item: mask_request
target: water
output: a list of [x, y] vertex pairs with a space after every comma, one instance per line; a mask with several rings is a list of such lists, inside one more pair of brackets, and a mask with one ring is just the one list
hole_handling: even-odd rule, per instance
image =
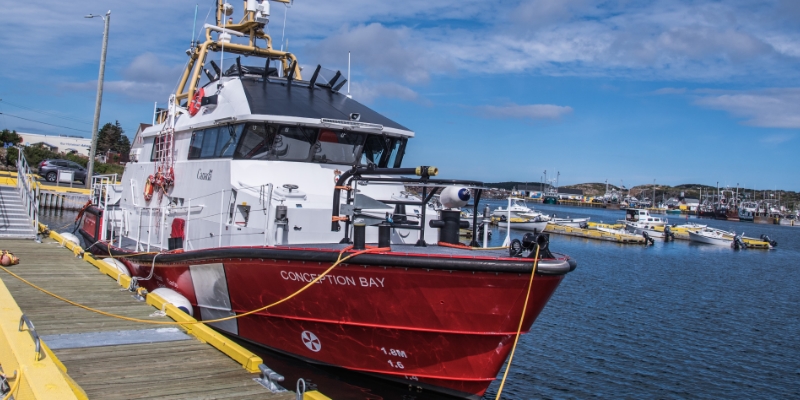
[[[800, 271], [797, 267], [800, 256], [800, 228], [689, 218], [693, 221], [755, 237], [765, 233], [778, 242], [778, 249], [734, 251], [728, 248], [678, 241], [646, 247], [551, 235], [551, 249], [577, 258], [579, 267], [567, 276], [528, 334], [522, 336], [503, 393], [504, 399], [597, 397], [618, 398], [800, 398]], [[436, 395], [335, 368], [322, 368], [258, 349], [269, 366], [286, 376], [286, 386], [292, 390], [298, 377], [306, 378], [324, 393], [336, 399], [437, 399]], [[561, 216], [590, 217], [592, 221], [612, 222], [623, 217], [625, 212], [546, 205], [535, 205], [540, 211]], [[69, 223], [75, 216], [66, 214], [50, 217], [52, 227]], [[501, 244], [505, 236], [505, 230], [494, 228], [492, 246]], [[485, 398], [494, 398], [500, 381], [493, 382]], [[668, 217], [671, 223], [682, 223], [687, 219]], [[506, 202], [488, 201], [493, 208]], [[512, 231], [512, 239], [523, 235]]]

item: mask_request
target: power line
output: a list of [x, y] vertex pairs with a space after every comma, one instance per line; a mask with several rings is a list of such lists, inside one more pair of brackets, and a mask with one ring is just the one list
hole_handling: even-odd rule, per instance
[[0, 115], [4, 115], [24, 120], [33, 122], [61, 128], [68, 129], [84, 133], [86, 133], [86, 131], [69, 127], [52, 124], [44, 122], [26, 118], [18, 116], [0, 112]]
[[0, 98], [0, 102], [19, 108], [24, 109], [51, 116], [58, 118], [80, 123], [85, 124], [92, 124], [89, 122], [69, 117], [63, 116], [57, 114], [39, 110], [30, 107], [18, 105], [18, 104], [11, 103]]

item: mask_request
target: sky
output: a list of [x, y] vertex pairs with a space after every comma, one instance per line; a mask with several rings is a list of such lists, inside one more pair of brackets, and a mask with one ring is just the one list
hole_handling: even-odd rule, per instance
[[[273, 2], [269, 28], [275, 48], [281, 45], [296, 54], [307, 75], [318, 65], [346, 72], [348, 50], [352, 55], [352, 97], [416, 132], [404, 160], [404, 166], [436, 165], [443, 177], [487, 181], [538, 181], [558, 175], [560, 185], [606, 181], [619, 185], [700, 183], [800, 191], [800, 0], [723, 1], [467, 0], [407, 1], [341, 0], [297, 0], [289, 7]], [[84, 0], [78, 3], [49, 1], [3, 2], [4, 46], [0, 47], [0, 127], [24, 132], [90, 136], [94, 108], [104, 20], [83, 15], [111, 13], [101, 124], [118, 120], [130, 137], [141, 122], [151, 123], [154, 101], [164, 106], [186, 64], [196, 5], [198, 26], [202, 26], [215, 1], [112, 1]], [[240, 16], [242, 2], [234, 1], [235, 15]]]

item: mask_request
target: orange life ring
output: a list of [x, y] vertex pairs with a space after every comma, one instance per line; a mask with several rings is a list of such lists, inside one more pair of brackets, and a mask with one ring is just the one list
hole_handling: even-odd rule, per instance
[[153, 182], [154, 178], [151, 174], [146, 181], [145, 183], [144, 190], [144, 197], [146, 201], [150, 201], [151, 200], [153, 196], [154, 188]]
[[195, 94], [190, 103], [188, 108], [190, 116], [196, 115], [200, 109], [202, 105], [202, 99], [204, 96], [204, 89], [200, 88]]

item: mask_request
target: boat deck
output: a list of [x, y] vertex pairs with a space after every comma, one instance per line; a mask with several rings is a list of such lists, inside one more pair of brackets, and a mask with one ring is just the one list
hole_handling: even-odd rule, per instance
[[[67, 369], [66, 374], [74, 380], [91, 399], [169, 398], [174, 399], [226, 398], [237, 399], [295, 399], [292, 392], [274, 394], [253, 380], [257, 375], [246, 371], [243, 366], [222, 352], [171, 325], [151, 325], [112, 318], [81, 309], [51, 297], [23, 283], [4, 272], [0, 272], [0, 278], [23, 312], [33, 323], [42, 340]], [[11, 271], [38, 286], [81, 304], [127, 317], [165, 321], [170, 318], [150, 316], [155, 310], [151, 305], [139, 301], [92, 265], [72, 253], [50, 238], [45, 238], [41, 244], [30, 240], [0, 239], [0, 248], [11, 251], [22, 260], [19, 265], [8, 267]]]

